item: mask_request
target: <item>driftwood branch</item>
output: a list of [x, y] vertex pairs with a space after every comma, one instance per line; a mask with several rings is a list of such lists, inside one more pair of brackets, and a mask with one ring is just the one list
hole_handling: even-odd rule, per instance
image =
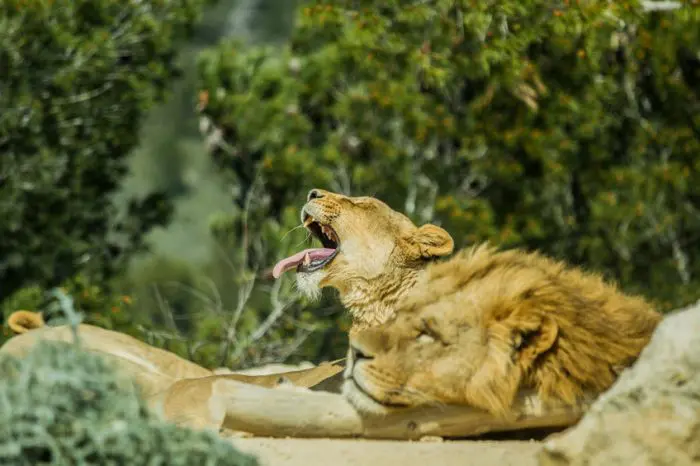
[[425, 436], [460, 437], [476, 436], [488, 432], [505, 431], [539, 427], [563, 427], [574, 424], [582, 415], [586, 406], [549, 408], [543, 408], [534, 395], [523, 395], [516, 403], [512, 416], [500, 418], [474, 408], [455, 406], [429, 407], [417, 409], [403, 409], [382, 417], [363, 417], [341, 395], [297, 389], [271, 389], [230, 380], [217, 380], [211, 385], [210, 416], [212, 420], [221, 420], [221, 427], [235, 431], [242, 431], [259, 436], [282, 437], [355, 437], [397, 439], [415, 439]]

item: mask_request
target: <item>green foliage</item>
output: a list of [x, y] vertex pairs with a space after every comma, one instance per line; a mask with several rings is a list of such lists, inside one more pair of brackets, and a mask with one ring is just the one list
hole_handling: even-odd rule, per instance
[[[83, 275], [78, 275], [60, 284], [60, 289], [64, 293], [73, 297], [73, 306], [85, 316], [85, 322], [104, 328], [128, 333], [134, 335], [139, 335], [139, 326], [147, 322], [146, 316], [133, 312], [133, 296], [120, 294], [111, 289], [105, 288], [91, 280]], [[20, 310], [27, 310], [35, 312], [41, 312], [49, 325], [54, 325], [60, 322], [53, 319], [62, 317], [62, 313], [57, 313], [54, 309], [57, 303], [55, 296], [39, 286], [35, 285], [24, 287], [8, 297], [0, 303], [0, 315], [4, 321], [14, 312]], [[0, 345], [13, 334], [8, 327], [3, 326], [3, 331], [0, 337]]]
[[253, 466], [258, 463], [255, 459], [236, 450], [231, 443], [218, 437], [214, 432], [189, 430], [164, 421], [150, 412], [130, 382], [124, 378], [101, 356], [83, 351], [75, 344], [41, 342], [22, 359], [6, 356], [0, 362], [0, 404], [3, 408], [0, 418], [0, 463], [7, 466], [72, 465], [222, 465]]
[[202, 0], [159, 0], [114, 2], [101, 0], [0, 0], [0, 135], [0, 257], [0, 299], [5, 299], [23, 286], [53, 286], [82, 272], [103, 283], [121, 270], [131, 254], [144, 247], [144, 234], [154, 226], [163, 224], [170, 216], [170, 206], [162, 193], [153, 193], [129, 202], [126, 214], [118, 217], [112, 198], [126, 172], [126, 157], [138, 142], [140, 125], [147, 110], [163, 97], [167, 86], [178, 74], [175, 58], [177, 44], [190, 30], [199, 14]]
[[[137, 337], [152, 345], [167, 349], [206, 367], [244, 368], [272, 362], [328, 359], [335, 351], [329, 351], [326, 333], [337, 325], [322, 315], [323, 310], [309, 309], [296, 293], [290, 281], [269, 281], [263, 268], [280, 253], [291, 253], [298, 245], [298, 239], [282, 230], [279, 220], [265, 218], [267, 194], [253, 189], [243, 209], [234, 208], [231, 213], [213, 218], [210, 225], [215, 244], [213, 259], [197, 269], [175, 260], [155, 259], [140, 266], [123, 286], [133, 291], [132, 315], [150, 315], [148, 325], [139, 325]], [[290, 207], [289, 214], [297, 217], [296, 209]], [[286, 224], [293, 220], [286, 217]]]
[[487, 239], [501, 245], [535, 248], [617, 278], [626, 290], [645, 293], [666, 309], [697, 299], [700, 282], [700, 66], [700, 9], [687, 0], [679, 11], [645, 12], [639, 2], [512, 0], [497, 3], [468, 0], [423, 2], [309, 1], [299, 8], [291, 41], [284, 47], [246, 47], [229, 40], [202, 55], [200, 63], [202, 115], [208, 119], [213, 158], [239, 183], [239, 204], [259, 176], [269, 199], [266, 211], [282, 222], [284, 231], [299, 222], [284, 209], [299, 208], [309, 187], [321, 187], [353, 194], [376, 195], [419, 222], [438, 221], [454, 235], [458, 247]]

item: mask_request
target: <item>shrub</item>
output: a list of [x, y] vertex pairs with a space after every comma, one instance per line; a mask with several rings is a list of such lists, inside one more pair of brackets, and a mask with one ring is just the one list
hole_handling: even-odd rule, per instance
[[[244, 368], [273, 362], [315, 360], [331, 357], [333, 353], [324, 348], [324, 332], [334, 327], [332, 321], [307, 308], [297, 295], [290, 281], [271, 282], [265, 278], [265, 266], [281, 251], [292, 251], [296, 242], [293, 236], [282, 230], [279, 221], [258, 216], [266, 210], [257, 202], [264, 202], [266, 195], [262, 194], [251, 203], [249, 214], [233, 206], [232, 213], [214, 218], [210, 224], [215, 246], [211, 260], [194, 271], [182, 263], [172, 260], [153, 260], [139, 267], [125, 286], [132, 290], [133, 303], [130, 307], [132, 316], [150, 315], [151, 322], [139, 327], [137, 337], [152, 345], [167, 349], [206, 367]], [[241, 233], [241, 223], [250, 227], [248, 233]]]
[[0, 418], [0, 463], [7, 466], [72, 465], [94, 466], [119, 465], [210, 465], [253, 466], [258, 463], [255, 459], [236, 450], [231, 443], [207, 431], [195, 431], [170, 424], [150, 412], [128, 379], [124, 378], [101, 356], [83, 351], [76, 344], [40, 342], [21, 361], [7, 355], [0, 360], [0, 404], [3, 408]]
[[126, 157], [138, 142], [140, 128], [146, 111], [164, 96], [168, 84], [179, 74], [175, 60], [177, 43], [188, 34], [199, 14], [202, 0], [160, 0], [113, 2], [105, 0], [0, 0], [0, 7], [0, 167], [0, 299], [5, 299], [24, 286], [53, 286], [84, 272], [102, 283], [122, 269], [126, 260], [136, 251], [144, 247], [143, 235], [153, 227], [165, 223], [170, 215], [170, 207], [163, 193], [154, 193], [128, 203], [126, 215], [118, 216], [113, 197], [126, 171]]
[[[134, 298], [130, 295], [120, 294], [113, 290], [96, 283], [83, 275], [78, 275], [61, 283], [61, 290], [66, 294], [72, 297], [75, 308], [83, 314], [85, 322], [104, 328], [124, 332], [138, 336], [138, 325], [148, 323], [148, 316], [143, 313], [131, 312], [134, 308]], [[42, 312], [47, 324], [54, 325], [53, 319], [62, 315], [55, 310], [56, 300], [49, 292], [37, 285], [24, 287], [3, 300], [0, 304], [0, 316], [6, 321], [12, 313], [18, 310], [28, 310], [36, 312]], [[0, 345], [13, 334], [8, 326], [3, 326], [3, 331], [0, 337]]]

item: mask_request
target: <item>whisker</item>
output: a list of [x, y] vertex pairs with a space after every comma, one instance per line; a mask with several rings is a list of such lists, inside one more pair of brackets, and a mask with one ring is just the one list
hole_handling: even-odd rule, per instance
[[371, 368], [365, 369], [372, 374], [373, 383], [378, 386], [383, 386], [383, 390], [390, 390], [397, 396], [407, 395], [417, 400], [422, 404], [434, 406], [442, 408], [446, 407], [445, 403], [438, 400], [432, 396], [416, 388], [409, 385], [403, 385], [396, 389], [396, 384], [393, 378], [387, 374], [376, 370], [371, 370]]
[[294, 246], [295, 248], [300, 246], [303, 243], [307, 241], [311, 238], [311, 232], [308, 232], [305, 238]]
[[410, 395], [414, 396], [424, 403], [434, 406], [440, 407], [444, 407], [447, 405], [440, 401], [420, 390], [416, 389], [413, 387], [407, 386], [409, 387], [404, 387], [403, 392]]
[[281, 239], [283, 240], [291, 233], [297, 230], [297, 229], [304, 228], [304, 225], [300, 224], [300, 225], [294, 227], [289, 230], [283, 235]]

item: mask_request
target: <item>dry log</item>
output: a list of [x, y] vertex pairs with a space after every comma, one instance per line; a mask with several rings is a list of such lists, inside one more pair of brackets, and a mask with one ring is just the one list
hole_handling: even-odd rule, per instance
[[222, 419], [221, 413], [225, 412], [222, 422], [223, 428], [235, 431], [244, 431], [259, 436], [282, 437], [348, 437], [359, 436], [367, 438], [400, 439], [416, 439], [424, 436], [463, 437], [475, 436], [483, 433], [545, 427], [564, 427], [574, 424], [581, 416], [588, 403], [573, 407], [543, 407], [534, 394], [523, 394], [516, 403], [512, 415], [507, 418], [498, 418], [478, 409], [460, 406], [437, 406], [413, 409], [400, 409], [384, 417], [362, 417], [341, 395], [305, 390], [272, 390], [231, 380], [215, 380], [211, 387], [210, 414], [212, 421]]
[[[292, 379], [301, 384], [314, 385], [317, 381], [325, 379], [339, 372], [339, 367], [331, 364], [324, 364], [313, 368], [302, 370], [302, 374], [287, 373], [283, 374], [271, 374], [267, 376], [248, 376], [236, 374], [217, 375], [179, 380], [170, 385], [167, 389], [152, 396], [147, 400], [151, 408], [159, 412], [167, 419], [177, 424], [197, 428], [207, 428], [218, 430], [225, 427], [230, 430], [248, 432], [244, 429], [233, 429], [224, 426], [224, 420], [227, 412], [226, 405], [229, 401], [229, 397], [219, 392], [227, 386], [221, 384], [231, 383], [237, 386], [250, 387], [254, 386], [272, 392], [279, 391], [285, 394], [294, 393], [289, 389], [309, 390], [303, 386], [295, 384]], [[257, 408], [266, 411], [270, 410], [272, 406], [258, 406]], [[282, 399], [289, 395], [282, 395]]]

